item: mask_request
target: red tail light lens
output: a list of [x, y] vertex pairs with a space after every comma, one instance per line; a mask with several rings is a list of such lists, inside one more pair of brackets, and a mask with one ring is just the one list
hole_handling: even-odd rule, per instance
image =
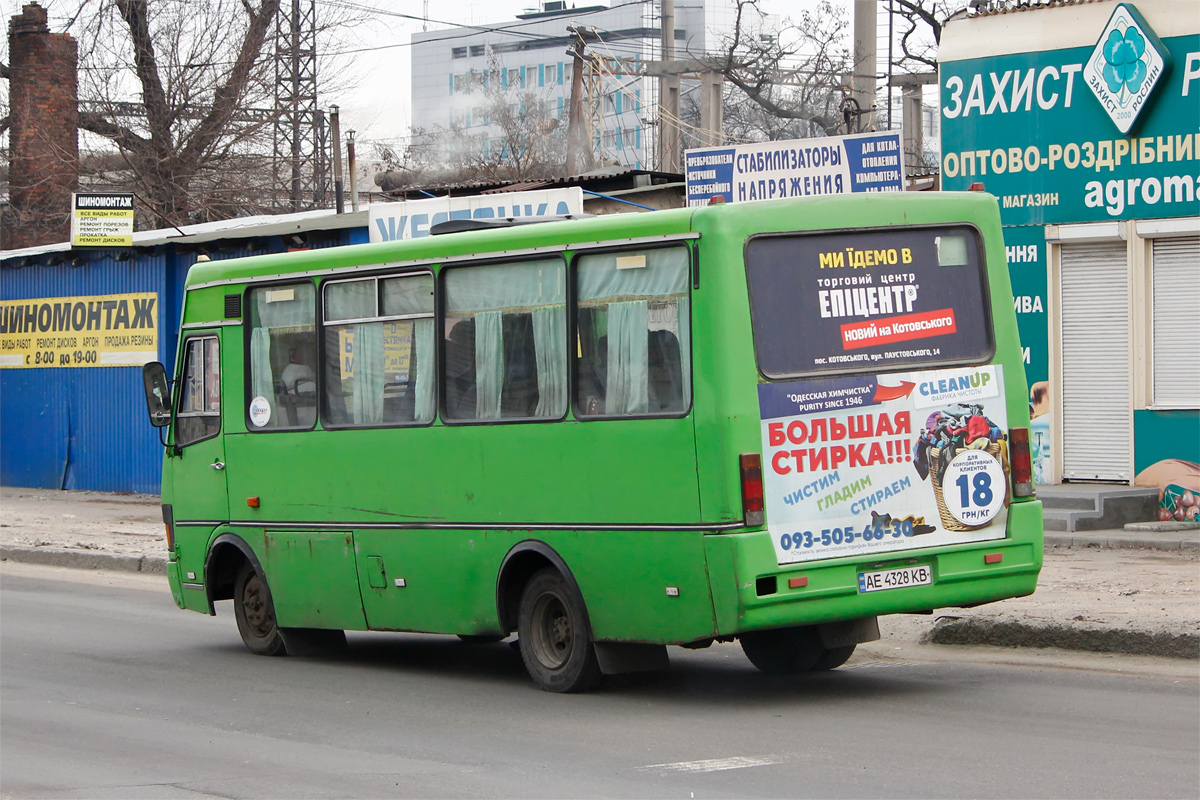
[[175, 545], [174, 536], [173, 505], [162, 504], [162, 516], [165, 530], [166, 540], [166, 545], [168, 552], [173, 554]]
[[1011, 479], [1014, 497], [1025, 498], [1035, 496], [1028, 428], [1021, 427], [1009, 429], [1009, 440], [1011, 467]]
[[747, 526], [760, 526], [765, 522], [763, 486], [760, 453], [748, 453], [739, 456], [744, 521]]

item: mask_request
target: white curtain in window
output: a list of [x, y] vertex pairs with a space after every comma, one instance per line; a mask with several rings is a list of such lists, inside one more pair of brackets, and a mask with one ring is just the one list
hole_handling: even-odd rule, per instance
[[476, 392], [476, 419], [498, 419], [501, 415], [501, 397], [504, 366], [502, 328], [502, 311], [479, 311], [475, 316]]
[[251, 378], [253, 395], [266, 398], [271, 404], [273, 418], [277, 411], [275, 407], [276, 402], [270, 358], [271, 337], [269, 331], [264, 328], [253, 328], [251, 336]]
[[314, 290], [311, 284], [299, 284], [294, 286], [263, 288], [253, 292], [255, 311], [256, 327], [266, 328], [287, 327], [306, 327], [315, 325], [314, 310]]
[[539, 398], [534, 415], [541, 417], [559, 417], [564, 413], [567, 399], [567, 384], [564, 358], [566, 350], [566, 305], [536, 307], [532, 313]]
[[383, 421], [384, 398], [383, 349], [383, 327], [381, 323], [352, 325], [354, 333], [354, 351], [353, 356], [354, 378], [353, 412], [355, 424], [377, 424]]
[[417, 365], [415, 379], [415, 397], [414, 420], [421, 422], [431, 421], [435, 415], [436, 395], [436, 388], [434, 372], [435, 361], [434, 350], [434, 319], [419, 319], [414, 321], [413, 333], [417, 352]]
[[[686, 294], [688, 277], [688, 252], [683, 246], [663, 249], [591, 255], [582, 258], [579, 276], [579, 299], [581, 303], [634, 296]], [[644, 258], [645, 267], [617, 269], [618, 258]]]
[[608, 309], [608, 377], [605, 402], [607, 414], [637, 414], [646, 413], [648, 409], [648, 359], [647, 342], [648, 320], [648, 304], [646, 300], [611, 303]]
[[447, 285], [447, 312], [454, 316], [465, 316], [473, 312], [504, 309], [519, 310], [537, 306], [561, 304], [565, 302], [565, 271], [562, 262], [557, 260], [517, 263], [448, 271], [446, 275]]

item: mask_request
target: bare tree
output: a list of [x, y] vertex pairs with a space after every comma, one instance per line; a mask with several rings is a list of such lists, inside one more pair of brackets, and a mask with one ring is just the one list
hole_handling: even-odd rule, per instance
[[100, 181], [118, 187], [125, 183], [152, 211], [158, 224], [177, 225], [239, 213], [247, 195], [266, 175], [253, 143], [271, 129], [270, 114], [251, 114], [246, 109], [270, 106], [272, 66], [269, 54], [279, 0], [208, 0], [204, 2], [151, 2], [147, 0], [104, 0], [93, 13], [77, 17], [81, 46], [81, 128], [109, 142], [122, 156], [124, 169], [96, 176]]
[[967, 0], [890, 0], [898, 50], [893, 59], [893, 66], [910, 73], [926, 73], [937, 70], [937, 52], [944, 24], [952, 16], [968, 6]]
[[[804, 11], [797, 22], [787, 21], [774, 30], [757, 0], [736, 0], [735, 29], [723, 44], [723, 53], [707, 62], [721, 73], [739, 92], [731, 96], [727, 94], [725, 105], [726, 124], [736, 126], [731, 134], [748, 139], [775, 138], [772, 134], [829, 135], [845, 131], [846, 122], [842, 113], [852, 61], [845, 44], [848, 23], [844, 9], [824, 0], [814, 9]], [[746, 98], [767, 114], [747, 112]], [[790, 121], [797, 124], [780, 126], [771, 122], [771, 118]]]
[[386, 190], [422, 180], [452, 183], [467, 181], [513, 181], [548, 178], [561, 173], [566, 163], [566, 119], [560, 119], [548, 98], [534, 90], [515, 86], [516, 80], [504, 80], [502, 63], [494, 59], [485, 73], [472, 71], [456, 88], [456, 96], [469, 98], [455, 112], [454, 122], [448, 126], [414, 130], [412, 142], [401, 151], [387, 150], [387, 156], [401, 170], [387, 173], [377, 181]]

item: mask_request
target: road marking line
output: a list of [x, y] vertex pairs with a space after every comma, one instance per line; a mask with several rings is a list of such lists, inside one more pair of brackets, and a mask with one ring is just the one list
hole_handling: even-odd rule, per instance
[[720, 759], [712, 759], [641, 766], [639, 771], [652, 771], [666, 773], [704, 773], [771, 765], [780, 762], [776, 759], [768, 758], [731, 757]]

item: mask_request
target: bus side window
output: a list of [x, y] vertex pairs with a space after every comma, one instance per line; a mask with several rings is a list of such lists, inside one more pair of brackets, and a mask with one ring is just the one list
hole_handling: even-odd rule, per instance
[[184, 349], [184, 359], [179, 407], [176, 419], [175, 441], [178, 446], [186, 446], [215, 436], [220, 431], [220, 382], [219, 345], [217, 337], [195, 337], [187, 340]]
[[432, 422], [435, 413], [434, 302], [432, 273], [421, 273], [391, 277], [324, 282], [324, 425], [328, 427], [421, 424]]
[[583, 255], [577, 258], [578, 308], [575, 348], [576, 387], [575, 412], [577, 417], [645, 416], [683, 414], [691, 404], [689, 258], [686, 246], [641, 250]]
[[559, 258], [534, 261], [453, 268], [445, 272], [444, 413], [447, 420], [476, 421], [507, 419], [559, 419], [565, 415], [567, 402], [565, 267]]
[[254, 288], [248, 292], [250, 328], [248, 405], [251, 430], [308, 429], [315, 425], [317, 392], [316, 363], [315, 288], [310, 282]]

